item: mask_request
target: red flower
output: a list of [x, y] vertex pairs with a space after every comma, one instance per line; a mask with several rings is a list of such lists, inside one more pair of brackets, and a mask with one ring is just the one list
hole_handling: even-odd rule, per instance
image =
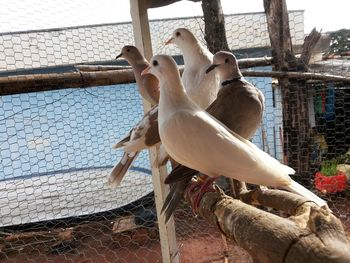
[[315, 187], [321, 192], [325, 194], [328, 193], [333, 193], [340, 192], [344, 191], [347, 187], [347, 178], [344, 172], [338, 171], [337, 175], [331, 176], [325, 176], [318, 172], [315, 175]]

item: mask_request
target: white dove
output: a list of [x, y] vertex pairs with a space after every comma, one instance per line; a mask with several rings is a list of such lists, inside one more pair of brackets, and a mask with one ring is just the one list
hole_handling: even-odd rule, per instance
[[151, 73], [159, 79], [160, 85], [160, 95], [158, 121], [160, 138], [166, 150], [175, 161], [214, 178], [222, 175], [253, 184], [269, 186], [284, 189], [301, 195], [321, 206], [326, 205], [326, 202], [301, 185], [291, 179], [289, 175], [296, 173], [292, 168], [283, 164], [255, 146], [254, 144], [235, 133], [197, 106], [188, 96], [182, 84], [176, 63], [170, 56], [158, 55], [153, 57], [149, 66], [141, 74]]
[[195, 36], [188, 29], [182, 28], [178, 28], [173, 33], [171, 37], [166, 41], [166, 45], [172, 43], [178, 46], [183, 53], [184, 65], [185, 67], [182, 76], [182, 81], [189, 97], [199, 106], [203, 109], [205, 109], [216, 99], [220, 84], [220, 80], [218, 75], [215, 71], [210, 74], [206, 74], [206, 70], [213, 63], [213, 54], [201, 44]]
[[[236, 57], [231, 52], [221, 51], [215, 54], [213, 58], [213, 64], [206, 70], [207, 74], [211, 74], [213, 70], [217, 71], [220, 77], [221, 86], [216, 99], [205, 111], [218, 120], [231, 130], [235, 132], [244, 138], [249, 140], [255, 133], [257, 129], [261, 124], [264, 110], [264, 105], [265, 99], [263, 93], [256, 87], [244, 79], [240, 71]], [[164, 202], [162, 210], [166, 216], [166, 221], [168, 221], [177, 206], [183, 198], [186, 188], [192, 177], [198, 173], [197, 171], [180, 165], [175, 168], [165, 179], [165, 183], [170, 184], [170, 190]], [[198, 195], [198, 199], [196, 198], [194, 204], [194, 211], [198, 207], [201, 195]]]

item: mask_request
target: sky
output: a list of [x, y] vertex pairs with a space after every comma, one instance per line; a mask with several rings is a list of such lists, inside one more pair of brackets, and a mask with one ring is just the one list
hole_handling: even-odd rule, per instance
[[[1, 0], [0, 16], [2, 20], [0, 24], [0, 32], [10, 32], [65, 27], [72, 26], [131, 21], [129, 6], [129, 0], [42, 0]], [[343, 28], [350, 28], [350, 21], [349, 17], [350, 4], [350, 0], [287, 0], [287, 6], [289, 10], [305, 10], [305, 33], [310, 32], [313, 27], [324, 32], [337, 30]], [[201, 3], [195, 3], [188, 1], [182, 1], [165, 7], [149, 9], [149, 19], [196, 16], [202, 15]], [[221, 0], [224, 13], [229, 14], [253, 12], [263, 11], [263, 0], [245, 0], [241, 1], [233, 0]]]

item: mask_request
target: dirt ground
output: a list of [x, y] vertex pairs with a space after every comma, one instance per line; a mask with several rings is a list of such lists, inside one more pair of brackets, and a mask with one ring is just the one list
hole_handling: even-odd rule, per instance
[[[29, 262], [38, 263], [50, 262], [55, 263], [64, 263], [68, 262], [77, 263], [90, 263], [123, 262], [128, 263], [151, 262], [162, 262], [160, 246], [158, 238], [158, 232], [156, 227], [146, 228], [139, 228], [134, 230], [116, 234], [111, 233], [111, 229], [110, 222], [92, 222], [76, 230], [74, 236], [73, 241], [65, 243], [52, 244], [48, 247], [45, 242], [38, 238], [35, 240], [31, 240], [32, 246], [30, 250], [26, 247], [17, 246], [13, 252], [4, 254], [0, 258], [0, 262], [9, 263], [25, 263]], [[236, 246], [231, 242], [227, 241], [227, 248], [225, 248], [225, 243], [215, 226], [208, 225], [203, 219], [195, 218], [189, 211], [181, 210], [176, 214], [177, 243], [182, 263], [211, 263], [226, 262], [235, 262], [239, 263], [252, 262], [250, 256], [242, 249]], [[329, 203], [331, 208], [342, 221], [350, 236], [350, 198], [345, 198], [333, 197]], [[184, 217], [187, 220], [179, 220]]]
[[[123, 262], [128, 263], [151, 262], [162, 262], [160, 245], [158, 238], [158, 232], [156, 227], [150, 228], [142, 228], [117, 234], [111, 234], [110, 227], [105, 224], [90, 224], [89, 230], [85, 228], [81, 232], [76, 234], [73, 242], [65, 247], [57, 247], [53, 250], [51, 245], [45, 248], [39, 244], [34, 245], [35, 241], [29, 241], [34, 244], [31, 249], [26, 248], [25, 251], [18, 253], [18, 249], [12, 253], [8, 253], [1, 258], [0, 262], [9, 263], [24, 263], [29, 262], [42, 263], [46, 262], [59, 263], [73, 262], [76, 263], [88, 263]], [[221, 236], [215, 227], [208, 225], [205, 221], [190, 217], [185, 224], [182, 222], [177, 222], [177, 242], [182, 263], [224, 262], [225, 254], [230, 262], [250, 262], [249, 255], [241, 249], [227, 241], [228, 249], [225, 249], [225, 244]]]

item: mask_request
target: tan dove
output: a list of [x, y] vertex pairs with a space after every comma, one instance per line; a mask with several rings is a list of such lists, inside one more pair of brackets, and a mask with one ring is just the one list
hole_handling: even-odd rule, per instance
[[[132, 67], [140, 95], [152, 105], [157, 105], [159, 100], [159, 83], [157, 78], [150, 74], [141, 76], [141, 72], [149, 65], [148, 61], [144, 58], [140, 52], [135, 46], [128, 45], [123, 47], [120, 54], [115, 58], [117, 59], [121, 57], [127, 60], [127, 61]], [[128, 136], [123, 139], [113, 147], [117, 148], [130, 141], [137, 141], [138, 139], [146, 134], [142, 134], [142, 128], [144, 123], [147, 122], [152, 124], [147, 134], [151, 136], [153, 137], [146, 140], [151, 141], [151, 146], [159, 141], [159, 137], [157, 125], [157, 115], [151, 115], [158, 112], [151, 109], [143, 118], [141, 123], [131, 130]], [[118, 186], [127, 171], [139, 154], [139, 151], [124, 151], [122, 158], [112, 169], [111, 173], [108, 179], [108, 183], [113, 186]], [[151, 129], [154, 125], [155, 129]]]
[[137, 86], [142, 97], [152, 105], [158, 104], [159, 98], [159, 84], [157, 78], [150, 74], [141, 76], [141, 72], [149, 65], [148, 61], [144, 58], [140, 52], [135, 46], [128, 45], [123, 47], [120, 54], [115, 58], [117, 59], [121, 57], [125, 59], [131, 66], [133, 70], [136, 81]]

